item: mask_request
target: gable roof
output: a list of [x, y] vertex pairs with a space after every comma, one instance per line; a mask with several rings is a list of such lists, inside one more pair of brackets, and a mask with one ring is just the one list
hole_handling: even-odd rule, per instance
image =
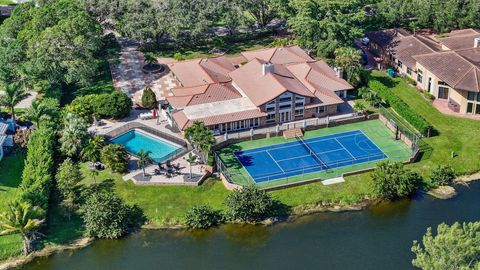
[[396, 41], [404, 37], [412, 35], [409, 32], [404, 29], [400, 28], [393, 28], [391, 29], [385, 29], [366, 33], [366, 37], [368, 37], [370, 41], [375, 43], [379, 45], [384, 48], [388, 47]]
[[336, 95], [333, 91], [354, 89], [349, 83], [342, 79], [337, 77], [334, 71], [322, 60], [312, 62], [287, 65], [287, 68], [320, 100], [320, 103], [329, 104], [336, 104], [343, 103], [343, 100]]
[[266, 63], [265, 61], [255, 58], [254, 59], [238, 69], [230, 73], [230, 76], [233, 80], [234, 84], [238, 86], [249, 99], [257, 106], [261, 105], [268, 102], [284, 93], [284, 92], [289, 91], [299, 95], [313, 97], [313, 93], [294, 76], [288, 69], [281, 65], [273, 65], [273, 70], [264, 75], [262, 73], [262, 65]]
[[411, 56], [418, 55], [432, 53], [436, 51], [422, 42], [418, 37], [414, 36], [408, 36], [399, 40], [397, 45], [391, 49], [392, 51], [397, 59], [398, 59], [409, 67], [414, 68], [416, 63], [415, 59]]
[[183, 86], [186, 87], [196, 86], [206, 84], [227, 82], [231, 80], [227, 74], [235, 69], [234, 65], [224, 56], [217, 56], [219, 57], [214, 57], [184, 61], [170, 64], [169, 67]]
[[294, 45], [295, 46], [289, 46], [274, 48], [270, 48], [251, 51], [247, 51], [240, 53], [248, 60], [246, 61], [250, 61], [256, 58], [262, 60], [266, 62], [270, 62], [274, 64], [282, 64], [302, 62], [309, 61], [313, 61], [313, 59], [298, 46]]
[[[480, 67], [464, 58], [460, 54], [455, 51], [444, 51], [430, 54], [414, 56], [414, 59], [423, 66], [442, 80], [452, 87], [456, 89], [468, 91], [480, 92]], [[477, 51], [480, 55], [480, 50]]]

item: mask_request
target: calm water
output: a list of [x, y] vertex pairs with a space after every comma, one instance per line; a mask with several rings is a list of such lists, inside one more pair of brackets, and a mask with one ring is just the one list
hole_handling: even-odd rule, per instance
[[365, 211], [339, 214], [331, 213], [320, 214], [304, 217], [292, 223], [285, 223], [269, 227], [229, 225], [206, 231], [170, 231], [146, 230], [120, 240], [97, 241], [91, 246], [82, 250], [65, 252], [36, 260], [25, 268], [30, 270], [71, 269], [243, 269], [412, 269], [410, 262], [414, 255], [409, 251], [413, 240], [421, 238], [428, 226], [435, 226], [441, 222], [468, 221], [480, 220], [480, 183], [475, 183], [468, 188], [458, 187], [461, 192], [457, 198], [447, 201], [437, 200], [428, 196], [393, 203], [374, 206]]
[[151, 151], [150, 157], [156, 162], [160, 162], [166, 160], [171, 154], [180, 149], [180, 147], [174, 145], [166, 142], [160, 139], [137, 130], [132, 130], [112, 139], [112, 142], [118, 144], [125, 146], [126, 150], [131, 153], [135, 155], [141, 150], [147, 151]]

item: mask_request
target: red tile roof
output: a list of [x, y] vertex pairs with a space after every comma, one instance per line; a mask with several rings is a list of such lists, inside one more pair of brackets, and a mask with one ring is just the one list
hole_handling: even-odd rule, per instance
[[227, 82], [231, 80], [227, 74], [235, 69], [234, 65], [223, 56], [217, 56], [219, 57], [214, 57], [202, 59], [197, 59], [179, 62], [170, 64], [169, 66], [177, 78], [184, 87], [198, 86], [199, 85], [214, 83]]
[[211, 84], [193, 87], [179, 88], [175, 88], [170, 91], [176, 96], [171, 96], [166, 98], [171, 105], [176, 108], [183, 108], [189, 106], [214, 102], [235, 99], [241, 97], [241, 94], [229, 83], [222, 84], [218, 83]]
[[284, 92], [289, 91], [299, 95], [313, 97], [313, 93], [294, 76], [288, 69], [281, 65], [273, 65], [273, 71], [263, 75], [262, 68], [266, 62], [255, 58], [253, 60], [236, 70], [230, 73], [233, 83], [238, 86], [251, 101], [257, 106], [264, 104], [279, 96]]
[[474, 44], [474, 39], [480, 37], [480, 32], [477, 31], [473, 29], [464, 29], [464, 31], [455, 33], [453, 35], [449, 33], [449, 37], [438, 39], [440, 40], [438, 41], [451, 50], [458, 50], [462, 49], [473, 48]]
[[263, 49], [251, 51], [242, 52], [242, 55], [249, 61], [254, 60], [252, 59], [257, 58], [266, 62], [270, 62], [276, 64], [282, 64], [302, 62], [309, 61], [314, 61], [304, 50], [297, 46], [285, 46], [287, 47], [271, 48]]

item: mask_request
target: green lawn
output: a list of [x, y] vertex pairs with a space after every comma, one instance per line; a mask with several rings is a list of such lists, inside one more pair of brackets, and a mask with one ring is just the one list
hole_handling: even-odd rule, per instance
[[10, 0], [0, 0], [0, 5], [16, 5], [16, 3]]
[[[106, 170], [95, 177], [97, 182], [103, 181], [110, 179], [114, 181], [116, 191], [128, 204], [138, 204], [144, 211], [152, 226], [162, 226], [183, 223], [186, 212], [195, 205], [206, 204], [216, 209], [224, 209], [223, 201], [229, 192], [224, 187], [221, 181], [212, 178], [208, 180], [199, 187], [181, 186], [148, 186], [136, 185], [131, 181], [124, 181], [119, 174], [113, 174]], [[88, 169], [86, 164], [82, 164], [82, 170], [86, 178], [82, 183], [87, 184], [94, 182], [92, 178], [88, 173]]]
[[[480, 121], [457, 117], [444, 115], [434, 108], [431, 103], [425, 100], [418, 91], [411, 87], [399, 78], [389, 78], [383, 73], [376, 71], [372, 74], [372, 79], [380, 81], [391, 88], [391, 93], [396, 95], [409, 105], [414, 111], [418, 113], [434, 126], [435, 129], [439, 132], [438, 136], [426, 138], [422, 141], [428, 145], [423, 145], [426, 150], [420, 162], [408, 166], [424, 175], [422, 176], [428, 177], [432, 168], [439, 164], [448, 164], [454, 167], [458, 174], [470, 174], [480, 171], [480, 144], [478, 140], [480, 132]], [[454, 158], [450, 158], [453, 150], [458, 155]]]
[[[373, 120], [327, 128], [305, 132], [304, 139], [312, 138], [356, 130], [360, 130], [367, 136], [393, 161], [404, 161], [408, 160], [412, 152], [402, 141], [396, 141], [393, 133], [385, 127], [383, 123], [378, 120]], [[233, 154], [235, 151], [252, 149], [264, 146], [279, 144], [297, 140], [295, 139], [285, 139], [281, 136], [277, 137], [263, 139], [250, 141], [246, 141], [231, 145], [219, 151], [220, 156], [224, 163], [227, 167], [233, 181], [241, 185], [253, 184], [254, 183], [245, 168], [241, 165]], [[337, 177], [344, 173], [374, 167], [378, 161], [373, 161], [340, 168], [302, 175], [271, 181], [262, 182], [255, 185], [259, 187], [266, 187], [291, 183], [317, 178], [324, 179]]]
[[[23, 170], [25, 155], [21, 153], [5, 156], [0, 162], [0, 211], [2, 212], [7, 210], [8, 203], [14, 200], [18, 194], [18, 187], [21, 181], [21, 175]], [[21, 245], [22, 241], [19, 234], [10, 235], [0, 236], [0, 260], [14, 256], [20, 255], [21, 251]]]
[[173, 57], [175, 53], [182, 53], [182, 58], [186, 60], [191, 59], [213, 56], [210, 52], [212, 49], [220, 47], [226, 49], [226, 55], [237, 55], [243, 51], [254, 50], [264, 48], [270, 44], [275, 40], [271, 37], [264, 37], [262, 38], [249, 38], [244, 40], [240, 40], [235, 42], [227, 42], [224, 44], [215, 44], [214, 42], [204, 46], [198, 46], [193, 49], [183, 50], [173, 49], [161, 50], [153, 52], [154, 56], [165, 57]]

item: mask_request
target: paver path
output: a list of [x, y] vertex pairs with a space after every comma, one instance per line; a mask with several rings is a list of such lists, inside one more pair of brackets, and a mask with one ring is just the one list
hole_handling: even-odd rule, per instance
[[[112, 64], [111, 67], [113, 83], [116, 89], [124, 91], [127, 95], [133, 99], [135, 103], [139, 103], [144, 89], [147, 85], [154, 91], [157, 96], [157, 99], [162, 99], [171, 88], [179, 86], [178, 82], [170, 72], [161, 74], [150, 74], [150, 75], [143, 73], [142, 68], [144, 64], [144, 54], [138, 50], [138, 45], [130, 40], [123, 38], [118, 38], [119, 42], [122, 47], [119, 58], [119, 63]], [[172, 62], [175, 60], [168, 58], [158, 58], [159, 63], [167, 64]]]

